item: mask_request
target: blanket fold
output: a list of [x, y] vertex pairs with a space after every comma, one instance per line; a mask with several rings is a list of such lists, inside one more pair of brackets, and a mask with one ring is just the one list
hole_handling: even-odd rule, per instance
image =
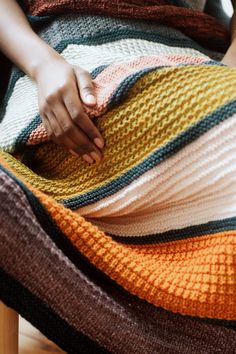
[[[90, 353], [176, 353], [176, 348], [183, 353], [231, 353], [235, 339], [236, 301], [236, 71], [220, 63], [221, 54], [192, 39], [190, 27], [186, 24], [184, 32], [157, 21], [149, 22], [137, 16], [135, 21], [105, 12], [97, 14], [80, 11], [83, 5], [88, 9], [89, 2], [28, 2], [30, 15], [51, 15], [37, 33], [71, 64], [81, 66], [92, 74], [97, 100], [96, 108], [84, 108], [105, 139], [104, 158], [100, 164], [88, 165], [82, 158], [71, 155], [61, 147], [49, 141], [38, 111], [36, 84], [18, 69], [13, 69], [0, 116], [0, 192], [2, 204], [0, 211], [1, 265], [4, 286], [1, 296], [4, 301], [21, 312], [43, 332], [70, 353], [77, 353], [75, 346], [81, 342], [80, 354], [88, 348]], [[30, 299], [33, 308], [39, 303], [39, 315], [27, 309], [24, 302], [16, 299], [14, 289]], [[51, 325], [58, 320], [60, 330], [65, 329], [64, 340], [44, 324], [47, 310]], [[129, 11], [126, 2], [104, 2], [103, 10], [119, 4], [119, 11]], [[149, 1], [148, 6], [157, 6], [159, 15], [162, 8], [169, 9], [170, 2]], [[178, 1], [173, 12], [180, 11], [193, 11]], [[57, 15], [74, 6], [79, 11], [75, 14]], [[136, 0], [134, 9], [140, 9], [142, 3]], [[216, 30], [215, 38], [220, 41], [223, 36]], [[100, 7], [102, 2], [93, 2]]]
[[38, 199], [21, 183], [14, 177], [1, 168], [0, 175], [0, 195], [3, 206], [0, 215], [0, 221], [2, 226], [0, 230], [0, 245], [4, 255], [1, 259], [1, 290], [2, 300], [19, 312], [51, 339], [69, 353], [127, 353], [166, 353], [175, 354], [177, 349], [186, 354], [191, 353], [210, 354], [219, 352], [231, 354], [235, 344], [235, 322], [203, 319], [178, 315], [153, 306], [141, 300], [127, 292], [89, 262], [67, 239], [56, 226]]

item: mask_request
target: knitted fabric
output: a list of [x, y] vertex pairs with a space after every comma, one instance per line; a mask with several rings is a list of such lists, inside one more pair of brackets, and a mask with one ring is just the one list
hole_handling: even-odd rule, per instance
[[[30, 249], [18, 245], [21, 223], [15, 224], [12, 232], [6, 233], [2, 222], [0, 232], [5, 235], [2, 244], [7, 255], [2, 264], [5, 289], [17, 288], [20, 293], [27, 292], [32, 302], [42, 301], [51, 310], [52, 322], [59, 316], [61, 328], [74, 329], [76, 340], [81, 336], [83, 341], [115, 353], [157, 352], [158, 330], [150, 321], [150, 332], [145, 332], [144, 320], [136, 319], [135, 335], [138, 347], [134, 347], [135, 337], [128, 337], [124, 341], [126, 327], [120, 328], [120, 335], [114, 335], [104, 308], [97, 308], [90, 297], [78, 304], [77, 288], [80, 283], [80, 265], [70, 264], [67, 248], [73, 249], [73, 261], [79, 255], [95, 270], [132, 298], [134, 307], [146, 306], [149, 320], [155, 316], [173, 321], [176, 331], [183, 331], [178, 326], [181, 315], [195, 316], [183, 329], [189, 328], [189, 337], [193, 338], [192, 328], [199, 322], [203, 332], [207, 327], [202, 317], [222, 321], [226, 338], [234, 335], [225, 328], [236, 319], [236, 230], [236, 71], [214, 60], [219, 56], [198, 44], [176, 29], [148, 22], [85, 14], [56, 17], [43, 25], [38, 34], [58, 51], [69, 63], [81, 66], [90, 72], [93, 78], [98, 103], [95, 109], [85, 108], [105, 139], [104, 158], [100, 164], [88, 165], [81, 157], [74, 157], [48, 140], [38, 112], [36, 86], [26, 75], [15, 69], [12, 74], [0, 121], [0, 165], [15, 180], [6, 182], [19, 191], [23, 189], [28, 199], [33, 200], [23, 225], [29, 225], [28, 241], [21, 239]], [[219, 347], [222, 352], [230, 352], [232, 345], [226, 340], [219, 344], [215, 335], [210, 343]], [[20, 304], [10, 295], [8, 303], [25, 311], [24, 302]], [[92, 315], [85, 319], [88, 309], [103, 316], [95, 321]], [[31, 243], [31, 232], [40, 235], [41, 243]], [[68, 346], [49, 330], [44, 330], [62, 346]], [[13, 208], [0, 208], [5, 221]], [[23, 264], [32, 261], [32, 272], [28, 276]], [[203, 353], [215, 352], [198, 341]], [[55, 265], [55, 272], [42, 256], [48, 254], [48, 261]], [[28, 208], [20, 206], [15, 212], [20, 214]], [[22, 253], [14, 250], [12, 258], [9, 249], [22, 248]], [[117, 316], [113, 323], [115, 329], [121, 321]], [[169, 353], [174, 353], [174, 335]], [[166, 340], [160, 353], [169, 348]], [[63, 308], [64, 298], [75, 297], [67, 302]], [[75, 307], [84, 317], [77, 318]], [[36, 316], [37, 326], [45, 327]], [[190, 338], [192, 351], [198, 352]], [[52, 236], [57, 248], [50, 243]], [[47, 277], [52, 281], [39, 282]], [[44, 269], [40, 274], [41, 264], [45, 264]], [[37, 232], [33, 230], [37, 219]], [[63, 296], [59, 287], [63, 283]], [[185, 346], [181, 352], [189, 353]], [[126, 343], [132, 338], [131, 347]], [[34, 280], [33, 272], [39, 273]], [[109, 302], [114, 294], [112, 289]], [[93, 281], [100, 277], [94, 275]]]
[[28, 14], [36, 16], [54, 15], [64, 13], [69, 11], [73, 13], [87, 13], [91, 14], [107, 15], [115, 17], [127, 18], [132, 20], [142, 19], [155, 21], [162, 24], [178, 28], [189, 36], [199, 41], [204, 45], [213, 49], [220, 50], [225, 50], [229, 44], [229, 35], [224, 27], [214, 18], [204, 13], [200, 10], [196, 12], [196, 2], [192, 9], [185, 0], [125, 0], [82, 0], [78, 1], [70, 0], [19, 0], [20, 3], [23, 4]]
[[21, 313], [51, 339], [55, 341], [69, 353], [103, 353], [110, 352], [119, 354], [140, 353], [173, 353], [180, 352], [185, 354], [194, 353], [206, 354], [217, 353], [231, 354], [235, 344], [235, 332], [231, 324], [227, 327], [222, 321], [209, 322], [205, 319], [199, 320], [186, 316], [176, 315], [153, 306], [129, 294], [87, 262], [73, 247], [55, 227], [38, 200], [24, 187], [0, 170], [0, 194], [2, 205], [0, 216], [0, 221], [2, 226], [0, 230], [2, 256], [0, 262], [3, 270], [1, 274], [1, 286], [4, 290], [4, 301]]

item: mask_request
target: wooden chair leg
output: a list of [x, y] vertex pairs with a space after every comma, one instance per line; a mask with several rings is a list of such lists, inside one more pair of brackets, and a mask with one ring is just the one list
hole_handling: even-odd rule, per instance
[[19, 317], [18, 313], [13, 310], [5, 305], [1, 302], [0, 303], [0, 353], [3, 354], [18, 354], [18, 325]]

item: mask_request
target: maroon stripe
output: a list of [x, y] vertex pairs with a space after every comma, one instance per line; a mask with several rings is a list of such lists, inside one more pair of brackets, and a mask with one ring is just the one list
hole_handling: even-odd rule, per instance
[[68, 0], [33, 0], [35, 1], [26, 0], [29, 14], [36, 16], [62, 14], [68, 12], [87, 13], [108, 15], [114, 17], [128, 18], [129, 19], [152, 20], [157, 21], [161, 24], [167, 25], [181, 30], [190, 37], [198, 41], [203, 45], [211, 49], [225, 51], [230, 41], [230, 37], [228, 31], [214, 18], [200, 11], [196, 11], [191, 9], [170, 5], [169, 1], [159, 0], [152, 1], [130, 0], [132, 1], [103, 0], [99, 1], [95, 0], [82, 0], [78, 1]]

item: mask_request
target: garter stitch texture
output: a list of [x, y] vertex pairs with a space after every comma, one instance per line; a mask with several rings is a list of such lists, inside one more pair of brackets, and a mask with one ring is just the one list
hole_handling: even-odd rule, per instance
[[212, 17], [200, 11], [194, 10], [186, 6], [186, 2], [181, 0], [170, 1], [168, 0], [154, 0], [150, 1], [136, 0], [79, 0], [81, 1], [65, 0], [56, 1], [54, 0], [23, 0], [27, 13], [37, 16], [41, 16], [59, 14], [63, 13], [68, 10], [73, 13], [90, 13], [132, 19], [141, 19], [158, 21], [158, 23], [177, 28], [188, 34], [191, 37], [198, 40], [203, 44], [214, 49], [220, 50], [221, 47], [224, 50], [229, 42], [229, 36], [225, 28], [221, 25]]
[[[24, 315], [49, 337], [70, 353], [77, 353], [79, 343], [81, 352], [100, 353], [176, 353], [177, 349], [182, 353], [232, 353], [236, 339], [234, 330], [236, 315], [236, 71], [219, 63], [220, 54], [212, 51], [191, 39], [191, 32], [186, 21], [185, 32], [156, 22], [110, 16], [110, 6], [118, 2], [107, 2], [103, 14], [81, 13], [55, 16], [80, 3], [88, 11], [88, 2], [53, 2], [29, 1], [32, 15], [56, 15], [38, 19], [38, 34], [61, 54], [70, 64], [79, 65], [90, 72], [93, 78], [98, 103], [95, 109], [85, 108], [87, 113], [97, 126], [105, 140], [104, 157], [100, 164], [88, 165], [82, 158], [73, 156], [49, 141], [38, 112], [37, 88], [32, 80], [17, 69], [13, 69], [0, 118], [0, 189], [2, 205], [0, 210], [1, 260], [3, 287], [1, 298]], [[148, 1], [147, 5], [168, 9], [167, 1]], [[175, 8], [199, 16], [180, 2], [175, 3]], [[16, 293], [26, 297], [32, 306], [29, 310], [24, 301], [18, 301]], [[49, 328], [57, 322], [63, 337]], [[130, 7], [122, 1], [121, 11], [128, 11]], [[222, 36], [216, 31], [215, 38], [221, 42]], [[136, 1], [138, 10], [142, 9], [141, 2]], [[32, 309], [39, 307], [36, 315]]]

